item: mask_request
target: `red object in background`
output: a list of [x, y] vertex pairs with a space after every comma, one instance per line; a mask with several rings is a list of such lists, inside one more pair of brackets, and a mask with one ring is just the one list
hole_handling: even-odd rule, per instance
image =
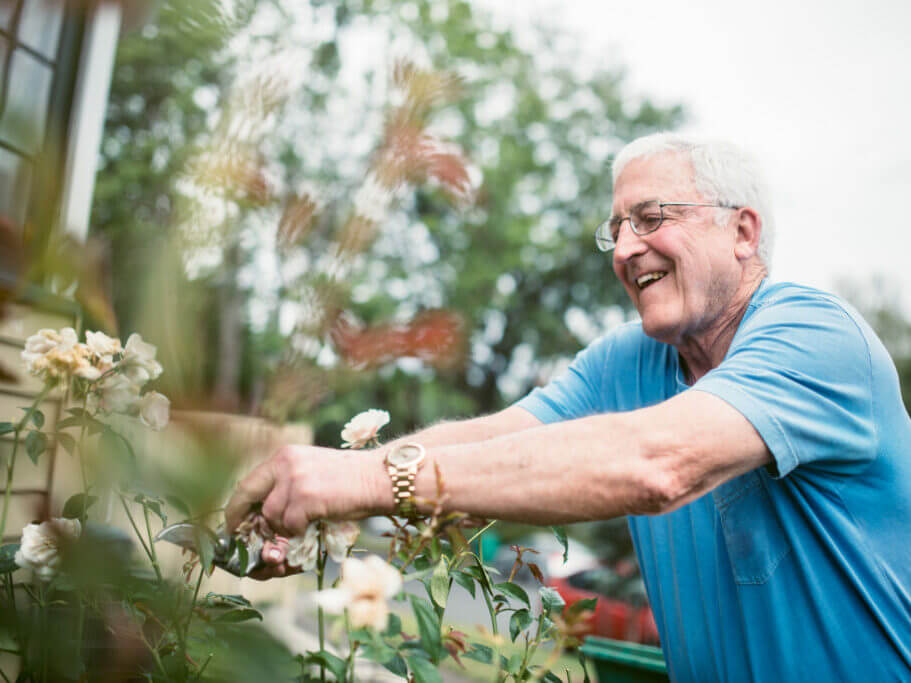
[[605, 566], [578, 572], [569, 576], [549, 579], [547, 584], [559, 593], [568, 607], [582, 599], [596, 598], [597, 602], [594, 613], [586, 620], [589, 630], [582, 631], [582, 635], [591, 635], [652, 645], [659, 645], [659, 636], [653, 614], [645, 599], [644, 589], [640, 576], [624, 576]]
[[418, 314], [412, 320], [405, 323], [382, 323], [366, 329], [344, 314], [338, 315], [330, 331], [330, 335], [341, 356], [354, 368], [367, 368], [376, 367], [402, 357], [416, 357], [436, 367], [451, 367], [459, 363], [464, 355], [465, 340], [464, 321], [457, 314], [443, 310], [429, 310]]

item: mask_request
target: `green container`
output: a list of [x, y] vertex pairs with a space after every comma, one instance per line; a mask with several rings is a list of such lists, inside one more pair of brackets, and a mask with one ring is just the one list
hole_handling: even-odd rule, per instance
[[580, 651], [593, 663], [600, 683], [657, 683], [669, 681], [666, 665], [660, 648], [630, 642], [591, 636], [585, 639]]

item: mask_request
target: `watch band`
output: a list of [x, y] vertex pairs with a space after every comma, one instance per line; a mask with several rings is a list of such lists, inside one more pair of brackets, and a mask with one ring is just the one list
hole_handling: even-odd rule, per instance
[[[425, 456], [425, 449], [421, 444], [407, 443], [396, 446], [386, 457], [385, 464], [392, 483], [395, 512], [397, 516], [413, 519], [417, 516], [417, 508], [415, 498], [415, 481], [418, 470]], [[394, 456], [399, 455], [406, 450], [413, 451], [404, 462], [393, 462]]]

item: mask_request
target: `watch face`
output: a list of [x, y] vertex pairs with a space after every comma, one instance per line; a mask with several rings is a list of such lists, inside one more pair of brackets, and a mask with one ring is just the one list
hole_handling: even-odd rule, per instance
[[388, 454], [387, 459], [389, 464], [394, 466], [407, 465], [419, 461], [424, 456], [424, 448], [415, 444], [404, 444], [397, 447]]

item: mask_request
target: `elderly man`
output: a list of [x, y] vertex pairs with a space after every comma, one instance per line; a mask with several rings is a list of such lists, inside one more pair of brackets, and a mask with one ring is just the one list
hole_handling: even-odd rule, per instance
[[[613, 330], [581, 352], [563, 376], [495, 415], [434, 426], [377, 451], [352, 454], [312, 447], [285, 448], [243, 480], [228, 509], [228, 522], [235, 525], [253, 502], [263, 501], [262, 512], [275, 528], [290, 534], [303, 530], [311, 519], [412, 512], [416, 496], [433, 497], [433, 461], [444, 473], [451, 508], [482, 517], [551, 524], [627, 515], [672, 678], [679, 681], [910, 680], [911, 672], [911, 422], [902, 404], [896, 371], [881, 342], [854, 310], [830, 294], [793, 284], [771, 284], [766, 278], [772, 231], [764, 190], [752, 161], [733, 145], [692, 141], [663, 133], [634, 141], [615, 158], [612, 218], [597, 230], [598, 247], [613, 252], [613, 268], [642, 318]], [[274, 548], [272, 576], [286, 573], [281, 545]]]

